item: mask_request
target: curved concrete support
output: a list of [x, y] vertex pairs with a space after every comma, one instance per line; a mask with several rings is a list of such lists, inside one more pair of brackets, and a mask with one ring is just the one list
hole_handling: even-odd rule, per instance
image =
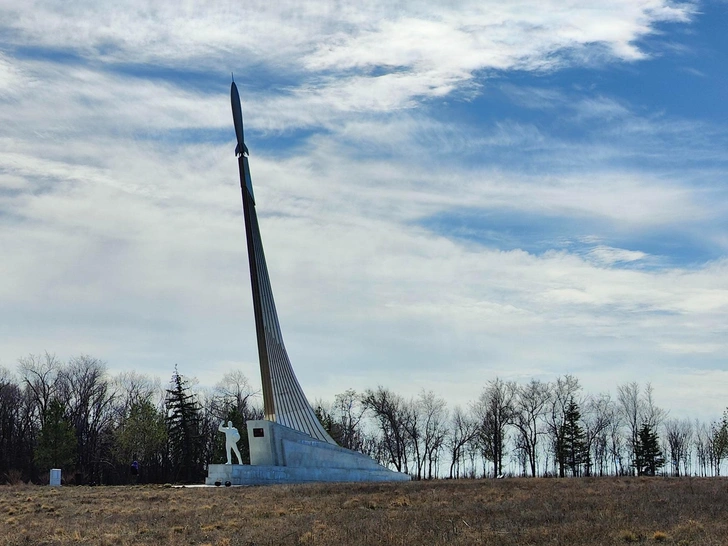
[[243, 141], [242, 114], [237, 89], [234, 82], [231, 87], [231, 98], [238, 142], [237, 150], [241, 150], [238, 158], [243, 209], [245, 223], [251, 281], [264, 404], [264, 415], [266, 419], [304, 433], [318, 440], [336, 445], [334, 441], [323, 428], [310, 405], [294, 373], [284, 345], [272, 291], [256, 212], [247, 154], [247, 147]]
[[264, 421], [247, 421], [251, 465], [209, 465], [207, 484], [224, 483], [243, 484], [288, 483], [314, 481], [407, 481], [410, 476], [389, 470], [363, 454], [339, 447], [324, 429], [307, 400], [293, 370], [285, 348], [273, 296], [257, 217], [248, 161], [248, 149], [244, 142], [242, 112], [237, 89], [233, 81], [231, 88], [231, 99], [237, 139], [236, 154], [238, 158], [243, 207], [264, 404]]

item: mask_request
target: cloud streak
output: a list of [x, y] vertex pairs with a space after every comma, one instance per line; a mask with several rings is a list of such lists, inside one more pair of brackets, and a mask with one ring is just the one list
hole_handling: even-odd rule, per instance
[[[693, 3], [628, 1], [588, 2], [383, 3], [333, 9], [326, 3], [181, 5], [177, 3], [0, 3], [0, 243], [7, 258], [0, 263], [0, 306], [6, 333], [0, 363], [7, 366], [27, 351], [90, 352], [109, 360], [113, 369], [145, 369], [166, 377], [175, 363], [213, 384], [232, 361], [256, 378], [255, 354], [226, 84], [232, 66], [242, 87], [253, 176], [269, 266], [289, 351], [309, 396], [329, 398], [344, 389], [394, 383], [407, 395], [442, 384], [453, 402], [464, 404], [495, 374], [518, 378], [574, 373], [601, 390], [608, 369], [612, 384], [648, 376], [667, 390], [672, 372], [687, 366], [706, 374], [725, 351], [728, 308], [725, 251], [725, 126], [640, 111], [625, 98], [569, 85], [544, 85], [539, 78], [571, 68], [586, 70], [650, 61], [642, 43], [670, 23], [686, 24], [697, 17]], [[693, 264], [649, 246], [648, 235], [668, 244], [672, 233], [706, 242], [714, 254]], [[508, 80], [507, 74], [524, 74], [525, 81]]]

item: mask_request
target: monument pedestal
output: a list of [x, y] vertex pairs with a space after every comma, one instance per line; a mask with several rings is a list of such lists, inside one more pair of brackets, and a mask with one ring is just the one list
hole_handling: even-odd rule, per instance
[[232, 465], [223, 464], [209, 465], [206, 485], [214, 485], [216, 481], [222, 484], [229, 482], [234, 485], [255, 485], [289, 483], [324, 482], [356, 482], [409, 481], [410, 475], [392, 471], [378, 464], [366, 455], [313, 439], [308, 435], [270, 421], [249, 421], [247, 425], [251, 460], [251, 465]]

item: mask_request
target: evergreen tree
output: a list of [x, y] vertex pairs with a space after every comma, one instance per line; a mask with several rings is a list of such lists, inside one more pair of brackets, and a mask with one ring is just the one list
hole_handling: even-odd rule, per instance
[[162, 478], [167, 440], [167, 429], [164, 416], [149, 400], [141, 400], [133, 403], [114, 434], [114, 438], [117, 456], [124, 464], [124, 468], [127, 470], [132, 460], [137, 460], [140, 466], [139, 473], [141, 482], [150, 481], [158, 481]]
[[178, 372], [175, 365], [175, 371], [171, 379], [170, 388], [166, 390], [166, 403], [167, 415], [166, 419], [168, 438], [168, 450], [172, 473], [174, 480], [189, 483], [199, 481], [204, 477], [202, 461], [203, 443], [200, 431], [200, 407], [194, 395], [190, 391], [186, 380]]
[[635, 446], [635, 459], [633, 463], [637, 471], [638, 476], [646, 475], [647, 476], [652, 476], [656, 475], [658, 469], [665, 465], [665, 461], [659, 447], [658, 437], [649, 423], [644, 423], [640, 429], [637, 442]]
[[585, 437], [585, 433], [579, 423], [581, 416], [578, 405], [571, 397], [566, 408], [564, 416], [564, 422], [560, 431], [559, 437], [560, 451], [559, 460], [570, 470], [573, 476], [579, 476], [582, 464], [586, 463], [588, 458]]
[[333, 415], [320, 405], [318, 405], [314, 411], [316, 416], [324, 429], [338, 445], [341, 445], [341, 438], [342, 434], [340, 425], [335, 421]]
[[69, 468], [75, 463], [77, 449], [77, 442], [74, 428], [65, 413], [64, 406], [58, 399], [54, 398], [50, 402], [44, 413], [43, 426], [39, 435], [38, 444], [35, 454], [35, 461], [40, 470], [47, 471], [52, 468]]
[[720, 476], [720, 469], [722, 461], [728, 456], [728, 410], [726, 410], [721, 421], [713, 424], [711, 428], [712, 438], [712, 456], [714, 468], [714, 472], [716, 476]]

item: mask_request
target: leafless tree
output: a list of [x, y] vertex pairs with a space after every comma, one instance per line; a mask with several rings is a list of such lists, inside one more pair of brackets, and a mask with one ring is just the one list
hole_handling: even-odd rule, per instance
[[348, 449], [359, 451], [363, 450], [365, 440], [365, 436], [362, 427], [362, 422], [366, 409], [363, 405], [356, 391], [352, 389], [349, 389], [344, 392], [336, 395], [331, 411], [334, 419], [340, 430], [339, 439], [340, 445]]
[[422, 430], [420, 420], [421, 415], [417, 410], [415, 401], [411, 400], [409, 401], [403, 401], [401, 408], [401, 412], [405, 417], [402, 421], [402, 426], [407, 438], [406, 447], [413, 452], [407, 460], [414, 460], [415, 467], [413, 474], [413, 479], [420, 480], [422, 477], [422, 469], [424, 465], [422, 454]]
[[638, 383], [633, 382], [628, 384], [619, 385], [617, 390], [620, 413], [628, 432], [627, 441], [627, 447], [629, 451], [629, 461], [634, 460], [635, 447], [639, 444], [639, 431], [642, 424], [644, 411]]
[[25, 386], [33, 402], [34, 415], [38, 422], [41, 430], [44, 424], [46, 412], [51, 401], [56, 394], [58, 387], [57, 379], [58, 373], [62, 367], [62, 363], [53, 355], [46, 352], [42, 355], [30, 355], [19, 359], [19, 370]]
[[697, 422], [694, 431], [694, 445], [697, 458], [698, 470], [701, 476], [719, 476], [722, 462], [728, 454], [728, 427], [723, 420], [709, 424]]
[[114, 395], [106, 375], [106, 364], [98, 359], [85, 355], [71, 359], [68, 365], [60, 370], [58, 376], [60, 400], [65, 404], [76, 433], [78, 445], [78, 469], [94, 482], [98, 482], [104, 460], [101, 442], [103, 433], [109, 429], [114, 416], [112, 410]]
[[550, 396], [549, 384], [533, 379], [526, 385], [518, 388], [515, 403], [515, 409], [513, 423], [518, 432], [518, 446], [525, 453], [532, 477], [537, 476], [537, 448], [538, 438], [545, 433], [542, 422]]
[[585, 435], [585, 441], [588, 458], [585, 475], [590, 476], [593, 472], [592, 468], [595, 461], [604, 451], [596, 448], [600, 444], [599, 439], [608, 428], [614, 418], [617, 409], [608, 394], [601, 394], [596, 396], [589, 395], [582, 405], [583, 409], [581, 416], [582, 424]]
[[651, 383], [646, 383], [642, 396], [643, 405], [642, 405], [644, 413], [643, 415], [642, 424], [648, 424], [653, 430], [657, 430], [658, 428], [667, 417], [668, 412], [665, 410], [656, 406], [653, 394], [654, 391]]
[[30, 423], [25, 419], [29, 406], [26, 402], [26, 395], [18, 385], [7, 369], [0, 367], [0, 484], [7, 472], [13, 470], [25, 475], [28, 480], [30, 476], [30, 464], [35, 437]]
[[581, 402], [578, 396], [581, 387], [577, 378], [568, 374], [557, 378], [550, 388], [551, 394], [549, 399], [545, 416], [546, 429], [550, 440], [559, 477], [564, 477], [566, 470], [566, 461], [564, 457], [566, 450], [562, 449], [562, 434], [566, 420], [568, 407], [572, 401], [581, 407]]
[[163, 407], [164, 395], [164, 390], [161, 385], [159, 377], [152, 378], [134, 371], [124, 371], [113, 378], [112, 383], [115, 393], [115, 399], [119, 415], [124, 416], [128, 414], [132, 406], [148, 402], [159, 408]]
[[493, 476], [497, 477], [503, 473], [503, 460], [506, 442], [506, 427], [513, 422], [514, 417], [517, 386], [514, 382], [505, 382], [497, 377], [495, 380], [489, 381], [473, 408], [473, 412], [478, 422], [478, 439], [484, 459], [493, 462]]
[[420, 416], [422, 431], [421, 437], [422, 441], [421, 457], [426, 466], [426, 479], [433, 479], [433, 471], [436, 471], [439, 454], [443, 446], [446, 432], [445, 425], [447, 418], [446, 400], [437, 396], [431, 391], [427, 392], [423, 390], [416, 401], [416, 411]]
[[708, 476], [713, 468], [713, 455], [712, 436], [710, 428], [705, 423], [696, 421], [694, 431], [694, 445], [697, 459], [698, 469], [698, 473], [702, 476]]
[[639, 439], [639, 431], [645, 423], [653, 430], [657, 430], [657, 428], [667, 416], [666, 412], [655, 405], [651, 383], [646, 384], [642, 393], [637, 382], [618, 385], [618, 403], [620, 412], [627, 429], [627, 446], [629, 451], [630, 461], [634, 460], [635, 448]]
[[408, 471], [408, 453], [411, 441], [410, 437], [407, 433], [407, 427], [411, 427], [411, 421], [413, 417], [411, 409], [402, 397], [383, 387], [379, 386], [376, 390], [368, 390], [363, 394], [362, 403], [371, 413], [378, 426], [382, 448], [387, 456], [388, 462], [394, 466], [398, 472]]
[[446, 435], [445, 444], [449, 452], [451, 464], [449, 470], [449, 477], [452, 478], [460, 477], [460, 469], [467, 446], [472, 443], [476, 437], [478, 428], [475, 420], [463, 411], [461, 407], [457, 406], [453, 410], [450, 422], [449, 433]]
[[626, 445], [626, 441], [622, 433], [623, 425], [622, 416], [618, 409], [607, 429], [608, 452], [611, 459], [615, 475], [624, 475], [626, 471], [624, 460]]
[[669, 419], [664, 423], [665, 437], [669, 451], [669, 458], [671, 462], [674, 476], [681, 476], [681, 471], [680, 467], [681, 461], [683, 466], [683, 474], [687, 474], [688, 454], [690, 450], [693, 433], [692, 423], [688, 420]]
[[245, 421], [260, 417], [253, 407], [251, 403], [254, 398], [259, 395], [259, 391], [254, 390], [250, 384], [246, 375], [240, 370], [235, 370], [225, 374], [215, 387], [215, 394], [221, 399], [225, 414], [227, 410], [232, 409], [242, 416]]

